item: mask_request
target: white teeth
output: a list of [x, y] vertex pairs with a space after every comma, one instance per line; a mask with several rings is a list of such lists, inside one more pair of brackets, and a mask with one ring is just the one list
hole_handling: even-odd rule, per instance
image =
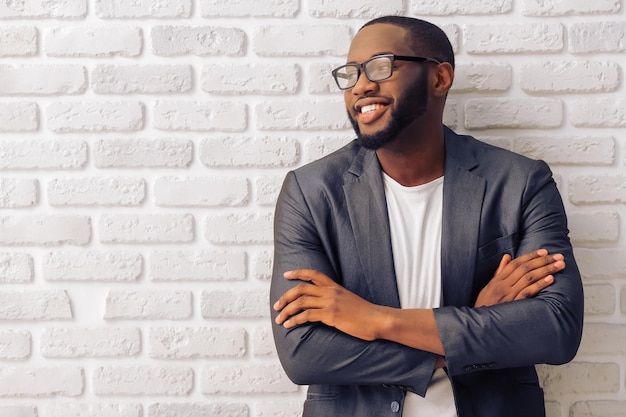
[[373, 112], [383, 106], [379, 104], [373, 104], [371, 105], [367, 105], [362, 107], [361, 109], [361, 113]]

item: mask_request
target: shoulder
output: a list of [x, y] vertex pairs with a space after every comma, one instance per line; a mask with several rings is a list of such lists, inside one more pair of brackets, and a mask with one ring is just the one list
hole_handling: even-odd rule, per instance
[[478, 172], [483, 172], [487, 175], [498, 174], [507, 174], [520, 175], [536, 170], [549, 171], [547, 164], [540, 160], [536, 160], [514, 152], [479, 140], [469, 135], [462, 135], [449, 131], [446, 135], [446, 151], [451, 158], [455, 159], [458, 163]]
[[296, 177], [298, 181], [304, 184], [309, 183], [316, 183], [317, 185], [330, 182], [334, 184], [341, 183], [341, 179], [351, 168], [359, 157], [363, 152], [363, 148], [354, 140], [337, 150], [319, 159], [304, 165], [294, 170], [292, 174]]

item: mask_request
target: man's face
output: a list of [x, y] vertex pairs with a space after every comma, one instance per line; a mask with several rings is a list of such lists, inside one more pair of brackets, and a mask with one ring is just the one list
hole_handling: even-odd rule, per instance
[[[354, 87], [343, 92], [349, 118], [357, 135], [358, 143], [367, 148], [376, 149], [392, 141], [410, 124], [425, 113], [428, 105], [428, 67], [424, 64], [405, 61], [395, 61], [393, 75], [388, 79], [376, 82], [370, 82], [363, 73]], [[376, 55], [387, 53], [399, 55], [417, 55], [408, 44], [405, 29], [389, 24], [376, 24], [364, 28], [354, 37], [348, 56], [348, 62], [360, 63]]]

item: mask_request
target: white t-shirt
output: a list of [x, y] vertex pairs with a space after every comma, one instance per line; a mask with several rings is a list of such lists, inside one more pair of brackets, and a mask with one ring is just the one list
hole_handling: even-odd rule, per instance
[[[401, 308], [435, 308], [441, 306], [441, 240], [443, 189], [443, 177], [422, 185], [411, 187], [404, 187], [383, 172], [388, 212], [389, 216], [393, 256]], [[442, 369], [438, 369], [434, 374], [424, 398], [407, 391], [402, 417], [457, 417], [450, 380]]]

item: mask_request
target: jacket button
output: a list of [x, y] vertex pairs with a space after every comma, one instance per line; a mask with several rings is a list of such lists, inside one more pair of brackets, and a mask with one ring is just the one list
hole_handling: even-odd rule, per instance
[[400, 411], [400, 405], [398, 401], [393, 401], [391, 404], [391, 411], [394, 413], [396, 413]]

